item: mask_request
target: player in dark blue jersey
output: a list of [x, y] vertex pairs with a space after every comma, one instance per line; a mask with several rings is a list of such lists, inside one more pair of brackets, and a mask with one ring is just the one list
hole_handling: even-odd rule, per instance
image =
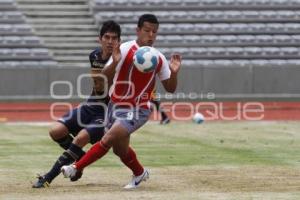
[[[114, 46], [119, 45], [120, 41], [121, 30], [120, 25], [113, 21], [107, 21], [103, 23], [99, 36], [99, 42], [101, 47], [96, 48], [89, 56], [89, 58], [91, 65], [91, 75], [93, 79], [93, 90], [91, 95], [87, 100], [87, 101], [71, 111], [58, 120], [50, 130], [49, 133], [52, 139], [60, 145], [65, 150], [56, 161], [49, 172], [42, 176], [38, 176], [38, 180], [31, 186], [34, 188], [39, 188], [48, 187], [55, 177], [59, 175], [62, 166], [70, 164], [79, 159], [86, 153], [81, 149], [88, 143], [94, 144], [101, 139], [104, 133], [104, 126], [103, 124], [106, 112], [107, 104], [109, 100], [108, 93], [105, 89], [106, 82], [101, 75], [102, 70], [112, 53]], [[79, 173], [75, 178], [70, 180], [74, 181], [78, 180], [81, 176]]]

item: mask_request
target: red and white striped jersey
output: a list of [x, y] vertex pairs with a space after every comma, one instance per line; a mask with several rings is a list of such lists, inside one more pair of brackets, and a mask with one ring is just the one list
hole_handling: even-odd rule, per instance
[[[163, 54], [159, 52], [159, 63], [157, 67], [153, 72], [145, 73], [138, 71], [133, 64], [133, 57], [135, 52], [139, 47], [135, 40], [123, 43], [120, 47], [121, 55], [122, 57], [116, 68], [116, 72], [114, 77], [113, 84], [110, 90], [109, 94], [113, 103], [121, 104], [131, 106], [140, 106], [149, 109], [150, 105], [151, 94], [155, 86], [155, 82], [156, 76], [162, 81], [170, 78], [171, 73], [168, 62], [166, 58]], [[106, 63], [106, 67], [112, 63], [112, 58]]]

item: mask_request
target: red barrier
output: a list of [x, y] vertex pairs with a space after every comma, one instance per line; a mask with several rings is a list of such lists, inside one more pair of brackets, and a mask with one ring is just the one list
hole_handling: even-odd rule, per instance
[[[173, 120], [179, 120], [183, 121], [187, 120], [191, 120], [192, 116], [197, 112], [201, 112], [207, 120], [300, 120], [300, 102], [256, 102], [253, 101], [249, 102], [192, 102], [194, 103], [186, 102], [178, 102], [174, 103], [170, 102], [166, 102], [162, 103], [162, 107]], [[42, 121], [52, 121], [60, 117], [69, 110], [77, 106], [79, 104], [59, 103], [0, 103], [0, 122], [33, 121], [41, 122]], [[153, 120], [160, 120], [155, 110], [150, 118]]]

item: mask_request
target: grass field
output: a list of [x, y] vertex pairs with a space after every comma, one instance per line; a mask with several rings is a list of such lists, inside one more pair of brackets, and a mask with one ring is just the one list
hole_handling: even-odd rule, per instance
[[48, 127], [44, 126], [14, 125], [0, 124], [0, 200], [9, 200], [30, 199], [34, 200], [83, 199], [105, 199], [109, 200], [132, 199], [176, 199], [180, 200], [201, 199], [226, 199], [230, 200], [247, 199], [261, 199], [265, 200], [284, 199], [300, 199], [300, 122], [208, 122], [200, 125], [189, 123], [173, 123], [166, 126], [160, 126], [155, 123], [149, 123], [132, 136], [132, 144], [143, 164], [151, 170], [150, 180], [134, 191], [126, 191], [121, 188], [129, 181], [131, 174], [111, 152], [105, 157], [85, 170], [84, 175], [80, 181], [72, 183], [60, 176], [52, 183], [50, 188], [42, 189], [31, 189], [31, 182], [35, 180], [36, 173], [43, 173], [48, 170], [62, 150], [50, 140], [47, 133]]

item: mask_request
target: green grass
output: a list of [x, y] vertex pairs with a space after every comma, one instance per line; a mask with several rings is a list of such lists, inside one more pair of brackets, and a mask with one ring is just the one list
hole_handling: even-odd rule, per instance
[[[131, 143], [136, 150], [141, 161], [147, 166], [153, 166], [157, 167], [166, 166], [213, 165], [219, 166], [226, 165], [234, 166], [245, 165], [282, 165], [299, 166], [300, 162], [300, 134], [297, 134], [300, 127], [298, 123], [285, 122], [279, 123], [249, 122], [237, 123], [222, 123], [218, 122], [199, 125], [190, 123], [174, 123], [167, 126], [159, 126], [153, 123], [148, 124], [137, 132], [132, 135]], [[7, 168], [11, 166], [18, 169], [24, 169], [24, 164], [27, 168], [42, 169], [48, 168], [62, 151], [55, 143], [51, 141], [48, 135], [48, 127], [24, 126], [15, 126], [2, 124], [0, 127], [1, 134], [0, 147], [0, 168]], [[112, 167], [117, 167], [121, 166], [120, 161], [111, 153], [93, 166]]]
[[[56, 194], [54, 199], [76, 199], [82, 192], [86, 194], [85, 199], [99, 199], [99, 194], [104, 199], [119, 199], [123, 197], [127, 199], [139, 199], [143, 197], [151, 199], [275, 199], [300, 199], [300, 186], [299, 176], [300, 156], [300, 123], [296, 122], [206, 122], [200, 125], [191, 123], [179, 123], [173, 122], [166, 126], [161, 126], [156, 123], [149, 123], [132, 135], [131, 143], [136, 151], [141, 162], [146, 166], [154, 171], [153, 178], [141, 188], [140, 192], [134, 194], [124, 193], [120, 189], [130, 174], [116, 156], [111, 152], [86, 170], [84, 178], [70, 187], [70, 183], [60, 176], [54, 182], [48, 190], [32, 190], [30, 182], [34, 180], [35, 174], [48, 171], [62, 151], [48, 136], [48, 126], [13, 125], [0, 124], [0, 186], [0, 199], [52, 199], [51, 195]], [[165, 177], [163, 183], [159, 177]], [[90, 145], [85, 148], [87, 150]]]

